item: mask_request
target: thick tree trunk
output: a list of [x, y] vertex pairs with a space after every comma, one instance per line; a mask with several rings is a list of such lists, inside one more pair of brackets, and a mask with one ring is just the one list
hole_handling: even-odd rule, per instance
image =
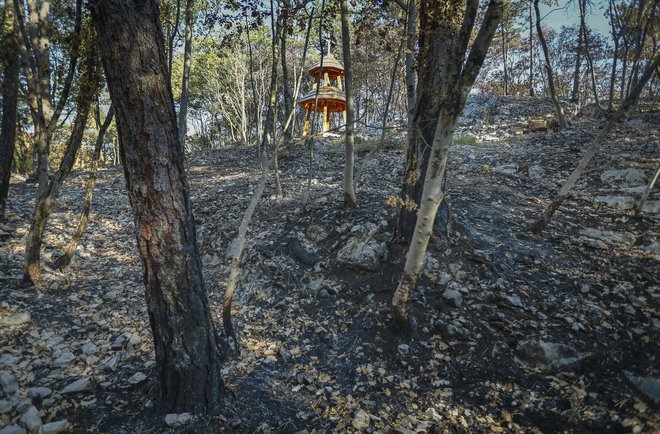
[[92, 160], [92, 166], [87, 185], [85, 200], [78, 223], [76, 230], [63, 255], [62, 255], [54, 261], [53, 268], [60, 269], [67, 267], [71, 261], [86, 229], [89, 217], [99, 162], [100, 157], [105, 134], [111, 122], [114, 115], [114, 108], [111, 106], [103, 124], [96, 124], [99, 129], [95, 144]]
[[344, 61], [346, 108], [345, 145], [345, 158], [343, 184], [344, 206], [355, 206], [356, 200], [353, 177], [354, 167], [354, 125], [355, 121], [353, 88], [354, 86], [352, 70], [351, 50], [347, 0], [341, 0], [342, 45]]
[[186, 0], [185, 19], [184, 52], [184, 57], [181, 94], [179, 107], [178, 124], [179, 131], [178, 135], [179, 141], [183, 149], [188, 149], [185, 144], [187, 128], [187, 117], [189, 101], [189, 86], [191, 65], [192, 49], [192, 37], [194, 16], [193, 12], [194, 0]]
[[605, 124], [588, 149], [584, 153], [577, 166], [565, 182], [560, 190], [553, 200], [546, 208], [539, 219], [532, 225], [531, 229], [533, 233], [540, 234], [548, 224], [554, 213], [568, 196], [577, 183], [577, 181], [593, 158], [612, 128], [616, 123], [624, 119], [628, 112], [636, 103], [641, 93], [643, 88], [655, 71], [660, 65], [660, 51], [655, 54], [653, 60], [649, 64], [635, 87], [616, 111]]
[[[466, 60], [465, 56], [477, 13], [479, 0], [470, 0], [461, 5], [447, 0], [436, 1], [423, 0], [421, 14], [422, 23], [430, 23], [426, 19], [425, 14], [436, 15], [431, 29], [439, 30], [429, 34], [428, 46], [435, 47], [444, 56], [425, 58], [430, 64], [429, 71], [439, 75], [436, 79], [441, 85], [428, 96], [433, 102], [441, 107], [432, 140], [426, 169], [418, 214], [415, 220], [415, 227], [408, 251], [403, 275], [392, 301], [392, 311], [394, 322], [398, 327], [406, 327], [410, 321], [412, 295], [417, 283], [423, 264], [423, 260], [439, 206], [443, 202], [447, 160], [457, 120], [464, 107], [467, 97], [475, 81], [502, 16], [505, 0], [491, 0], [478, 33]], [[430, 28], [422, 24], [421, 33]], [[420, 76], [420, 89], [424, 89], [421, 83], [425, 83]], [[443, 10], [444, 14], [437, 14], [437, 10]]]
[[159, 9], [156, 0], [95, 0], [90, 2], [93, 21], [99, 35], [102, 57], [112, 101], [116, 111], [123, 165], [130, 202], [134, 212], [137, 241], [144, 268], [144, 277], [149, 318], [153, 334], [162, 405], [165, 411], [178, 412], [182, 411], [216, 413], [224, 396], [223, 383], [220, 376], [221, 356], [217, 334], [211, 316], [204, 283], [181, 148], [179, 144], [173, 99], [167, 73], [167, 63], [159, 17]]
[[541, 24], [541, 18], [539, 8], [539, 0], [534, 0], [534, 5], [536, 16], [536, 26], [539, 39], [545, 59], [545, 68], [547, 75], [548, 86], [552, 102], [555, 108], [557, 119], [561, 128], [566, 128], [568, 125], [566, 121], [563, 109], [558, 99], [555, 87], [553, 70], [552, 69], [549, 50], [547, 44]]
[[0, 30], [3, 38], [0, 48], [4, 66], [2, 88], [2, 119], [0, 129], [0, 221], [4, 220], [6, 204], [9, 190], [11, 171], [17, 134], [18, 106], [19, 76], [18, 49], [18, 26], [13, 7], [6, 5], [4, 9], [4, 27]]
[[91, 37], [88, 45], [84, 68], [80, 79], [76, 107], [77, 113], [62, 161], [53, 179], [47, 183], [45, 188], [38, 194], [33, 215], [26, 239], [25, 256], [25, 271], [24, 280], [28, 285], [41, 285], [41, 250], [45, 228], [53, 208], [58, 198], [62, 186], [74, 165], [76, 160], [77, 153], [81, 145], [91, 104], [95, 98], [100, 86], [100, 74], [98, 62], [98, 53], [95, 47], [95, 40]]

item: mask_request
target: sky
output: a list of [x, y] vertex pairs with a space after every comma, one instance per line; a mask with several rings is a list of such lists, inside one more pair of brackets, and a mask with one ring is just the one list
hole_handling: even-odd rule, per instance
[[[579, 23], [579, 9], [576, 1], [559, 0], [557, 5], [553, 7], [545, 5], [541, 5], [540, 9], [544, 24], [557, 29], [563, 26], [577, 26]], [[589, 28], [599, 32], [605, 36], [609, 37], [610, 31], [610, 27], [606, 15], [608, 4], [607, 0], [591, 0], [591, 6], [587, 10], [586, 23]]]

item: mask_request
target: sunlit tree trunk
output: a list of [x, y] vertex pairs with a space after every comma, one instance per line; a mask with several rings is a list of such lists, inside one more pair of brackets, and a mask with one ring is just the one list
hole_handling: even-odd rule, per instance
[[91, 0], [90, 5], [93, 21], [99, 35], [103, 63], [120, 133], [120, 148], [130, 203], [133, 210], [138, 248], [143, 263], [147, 308], [154, 341], [154, 348], [163, 410], [170, 412], [194, 412], [217, 413], [224, 396], [224, 387], [220, 376], [221, 356], [217, 334], [211, 316], [204, 283], [181, 147], [178, 140], [178, 131], [157, 2], [153, 0]]

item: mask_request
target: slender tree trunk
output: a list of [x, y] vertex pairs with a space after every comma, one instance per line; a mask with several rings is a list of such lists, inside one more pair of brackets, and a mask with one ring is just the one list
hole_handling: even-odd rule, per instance
[[553, 70], [552, 69], [550, 55], [546, 40], [541, 25], [541, 18], [539, 8], [539, 0], [534, 0], [534, 5], [536, 16], [536, 26], [539, 39], [545, 58], [545, 68], [547, 75], [548, 86], [552, 102], [555, 108], [557, 119], [561, 128], [566, 128], [568, 125], [566, 121], [563, 109], [558, 99], [555, 87]]
[[586, 0], [578, 0], [579, 5], [580, 9], [580, 18], [581, 22], [580, 27], [584, 43], [585, 51], [585, 55], [587, 59], [589, 67], [591, 81], [592, 85], [592, 89], [596, 105], [602, 113], [603, 109], [600, 103], [596, 82], [595, 71], [593, 60], [590, 52], [588, 35], [588, 31], [585, 18], [586, 12]]
[[528, 0], [530, 1], [528, 22], [529, 26], [529, 82], [528, 86], [529, 88], [529, 95], [533, 97], [535, 95], [534, 84], [534, 77], [533, 70], [534, 58], [533, 23], [533, 17], [532, 8], [533, 0]]
[[563, 202], [575, 186], [577, 181], [593, 158], [614, 125], [618, 122], [625, 118], [631, 107], [635, 105], [641, 93], [643, 88], [655, 71], [660, 65], [660, 51], [658, 51], [648, 66], [635, 87], [622, 103], [615, 113], [609, 119], [583, 155], [577, 166], [563, 185], [559, 192], [552, 201], [546, 208], [539, 219], [532, 225], [531, 229], [533, 233], [540, 234], [546, 227], [555, 212]]
[[[293, 101], [289, 80], [289, 75], [287, 61], [287, 29], [290, 24], [291, 4], [290, 0], [286, 0], [284, 3], [283, 14], [283, 25], [284, 29], [281, 33], [281, 43], [280, 56], [282, 71], [283, 88], [284, 108], [284, 119], [288, 118], [290, 113], [295, 109], [292, 104], [292, 99]], [[293, 136], [292, 132], [294, 128], [290, 128], [283, 132], [284, 138], [284, 148], [288, 148]], [[295, 79], [295, 71], [294, 73], [294, 81]]]
[[346, 106], [345, 147], [345, 157], [343, 187], [344, 205], [348, 207], [356, 205], [356, 197], [354, 189], [353, 170], [354, 172], [354, 125], [355, 121], [353, 88], [354, 86], [352, 68], [350, 37], [347, 0], [341, 0], [342, 43], [344, 62]]
[[643, 207], [647, 200], [660, 175], [660, 165], [656, 167], [654, 174], [648, 184], [643, 195], [637, 205], [634, 211], [635, 215], [639, 215], [642, 211]]
[[415, 0], [408, 0], [408, 7], [406, 25], [406, 45], [405, 68], [407, 103], [407, 127], [408, 137], [411, 133], [415, 107], [416, 103], [416, 80], [414, 68], [417, 26], [416, 5]]
[[92, 165], [87, 185], [84, 205], [74, 234], [65, 251], [65, 253], [55, 260], [53, 267], [57, 269], [68, 267], [85, 232], [89, 218], [98, 168], [102, 148], [105, 134], [114, 116], [114, 108], [111, 106], [102, 125], [97, 123], [99, 129], [92, 158]]
[[[576, 56], [576, 60], [573, 78], [573, 85], [571, 95], [571, 101], [576, 104], [579, 100], [579, 97], [580, 71], [582, 60], [582, 53], [583, 49], [582, 47], [583, 39], [582, 24], [583, 26], [582, 20], [579, 26], [578, 38], [578, 42]], [[577, 0], [581, 2], [583, 0]]]
[[120, 148], [130, 203], [133, 209], [138, 247], [143, 264], [148, 312], [153, 335], [162, 406], [168, 412], [196, 412], [217, 413], [224, 396], [223, 382], [220, 376], [221, 356], [217, 334], [211, 316], [204, 283], [181, 147], [178, 140], [178, 133], [157, 2], [153, 0], [91, 0], [92, 19], [99, 35], [102, 58], [112, 102], [115, 107], [120, 138]]
[[81, 145], [91, 104], [98, 92], [100, 77], [98, 53], [95, 49], [95, 40], [91, 37], [87, 49], [85, 63], [80, 80], [76, 106], [77, 113], [66, 149], [58, 170], [53, 178], [40, 193], [37, 198], [34, 212], [26, 239], [25, 256], [25, 270], [24, 281], [30, 285], [41, 285], [41, 250], [45, 228], [53, 208], [59, 196], [60, 191], [74, 164]]
[[189, 86], [191, 65], [192, 49], [192, 39], [194, 15], [193, 10], [194, 0], [186, 0], [185, 19], [184, 52], [184, 57], [181, 94], [178, 119], [178, 138], [181, 145], [185, 150], [189, 150], [185, 143], [187, 128], [187, 119], [189, 100]]
[[[414, 234], [410, 242], [403, 275], [392, 299], [392, 311], [394, 323], [400, 327], [405, 327], [409, 324], [411, 315], [411, 299], [423, 266], [423, 260], [438, 209], [444, 198], [444, 187], [447, 161], [456, 123], [485, 58], [489, 47], [502, 17], [505, 1], [499, 0], [491, 0], [478, 33], [466, 60], [464, 60], [477, 13], [479, 2], [470, 0], [463, 5], [447, 0], [436, 2], [432, 0], [423, 0], [421, 11], [422, 23], [429, 24], [439, 31], [428, 34], [429, 40], [424, 42], [433, 48], [441, 47], [444, 56], [428, 58], [429, 70], [439, 75], [441, 86], [432, 90], [427, 96], [442, 107], [433, 136], [418, 213], [415, 223]], [[435, 15], [435, 19], [427, 21], [425, 15], [429, 13]], [[446, 13], [436, 15], [437, 10], [442, 10]], [[430, 27], [421, 25], [422, 32]], [[420, 90], [423, 82], [420, 75]], [[426, 54], [435, 50], [428, 50]]]
[[503, 93], [506, 97], [508, 94], [508, 47], [506, 34], [504, 21], [500, 24], [501, 34], [501, 43], [503, 66]]
[[0, 48], [4, 66], [2, 88], [2, 119], [0, 129], [0, 221], [5, 220], [5, 212], [10, 183], [11, 171], [17, 135], [19, 76], [18, 41], [18, 26], [13, 7], [5, 4], [4, 11], [3, 27], [1, 31], [3, 40], [0, 44]]

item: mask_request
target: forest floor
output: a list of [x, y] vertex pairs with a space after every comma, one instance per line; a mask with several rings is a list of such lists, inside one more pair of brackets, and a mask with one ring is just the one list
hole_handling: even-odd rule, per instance
[[[660, 195], [656, 189], [639, 217], [631, 211], [660, 160], [660, 115], [657, 110], [637, 114], [616, 129], [542, 236], [531, 235], [528, 227], [552, 197], [597, 132], [602, 120], [577, 115], [568, 130], [515, 135], [528, 118], [552, 112], [546, 101], [496, 98], [469, 105], [449, 161], [448, 194], [452, 215], [449, 236], [432, 238], [423, 278], [414, 298], [414, 328], [408, 333], [395, 333], [390, 324], [390, 300], [403, 268], [406, 247], [391, 240], [397, 210], [385, 204], [399, 193], [405, 155], [402, 133], [390, 135], [387, 148], [367, 164], [355, 209], [342, 207], [343, 145], [339, 139], [317, 142], [310, 203], [303, 211], [307, 156], [301, 145], [280, 164], [285, 198], [277, 198], [271, 181], [251, 224], [241, 280], [234, 301], [234, 318], [241, 352], [228, 358], [222, 373], [228, 390], [226, 405], [216, 417], [169, 420], [156, 411], [158, 387], [140, 263], [121, 167], [101, 168], [89, 227], [72, 265], [62, 273], [47, 267], [69, 240], [83, 201], [86, 173], [73, 173], [51, 218], [43, 254], [45, 288], [21, 287], [24, 243], [37, 187], [16, 178], [10, 190], [9, 222], [0, 226], [0, 423], [0, 428], [43, 425], [51, 431], [132, 433], [187, 432], [546, 432], [647, 433], [660, 431], [659, 393], [660, 373]], [[229, 261], [225, 255], [260, 175], [253, 147], [197, 152], [187, 160], [193, 206], [211, 306], [218, 324]], [[300, 245], [305, 249], [311, 266], [300, 261]], [[376, 140], [362, 136], [361, 148]]]

